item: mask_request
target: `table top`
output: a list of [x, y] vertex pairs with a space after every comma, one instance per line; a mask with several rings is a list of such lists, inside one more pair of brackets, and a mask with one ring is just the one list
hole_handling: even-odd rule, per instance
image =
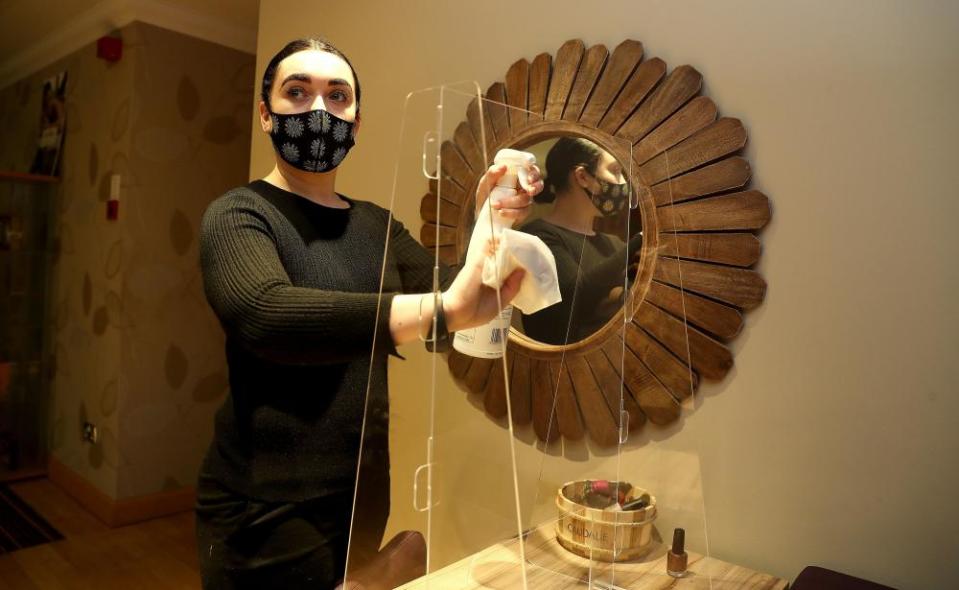
[[[552, 534], [552, 527], [547, 526], [528, 532], [525, 547], [527, 589], [532, 590], [583, 590], [592, 580], [592, 588], [599, 590], [654, 590], [666, 588], [725, 590], [738, 589], [761, 590], [785, 590], [788, 585], [786, 580], [712, 558], [689, 553], [687, 574], [679, 579], [666, 574], [666, 545], [659, 544], [641, 560], [612, 564], [590, 561], [569, 552], [560, 546]], [[492, 546], [400, 587], [396, 590], [477, 590], [486, 589], [511, 590], [523, 588], [523, 571], [519, 539], [513, 539]]]

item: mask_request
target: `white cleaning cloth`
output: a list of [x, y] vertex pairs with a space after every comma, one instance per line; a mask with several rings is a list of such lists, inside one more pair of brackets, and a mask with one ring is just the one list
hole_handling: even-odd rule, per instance
[[[485, 285], [498, 289], [504, 280], [517, 268], [523, 268], [526, 272], [518, 292], [510, 304], [524, 313], [530, 314], [561, 301], [555, 258], [547, 245], [537, 236], [499, 226], [491, 226], [489, 204], [487, 201], [479, 214], [467, 253], [467, 260], [473, 260], [475, 256], [486, 256], [481, 279]], [[495, 254], [487, 255], [487, 245], [494, 234], [499, 241]]]
[[497, 280], [497, 270], [503, 280], [518, 268], [523, 268], [526, 272], [518, 292], [512, 301], [512, 305], [526, 314], [530, 314], [561, 301], [555, 259], [550, 249], [540, 238], [526, 233], [509, 229], [503, 229], [499, 237], [499, 246], [493, 256], [488, 256], [484, 264], [482, 276], [483, 284], [496, 288], [503, 282]]

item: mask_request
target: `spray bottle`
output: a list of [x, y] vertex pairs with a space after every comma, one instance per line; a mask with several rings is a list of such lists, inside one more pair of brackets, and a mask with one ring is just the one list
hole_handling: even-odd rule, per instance
[[[468, 250], [468, 256], [482, 255], [490, 238], [499, 239], [504, 229], [510, 229], [514, 220], [504, 218], [495, 212], [491, 214], [490, 204], [515, 195], [520, 187], [520, 180], [525, 180], [530, 167], [535, 163], [535, 156], [531, 153], [508, 149], [501, 149], [495, 156], [494, 165], [507, 165], [507, 171], [498, 181], [496, 186], [492, 189], [477, 218]], [[457, 332], [453, 339], [453, 346], [457, 351], [474, 357], [491, 359], [500, 358], [503, 353], [503, 340], [508, 337], [513, 306], [507, 306], [492, 320], [486, 325]]]

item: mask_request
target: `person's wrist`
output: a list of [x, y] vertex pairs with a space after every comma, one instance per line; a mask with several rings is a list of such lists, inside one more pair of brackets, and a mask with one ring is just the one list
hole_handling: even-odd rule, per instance
[[447, 328], [450, 333], [456, 332], [466, 328], [462, 319], [462, 314], [455, 298], [448, 290], [443, 295], [441, 303], [446, 320]]
[[429, 333], [425, 339], [426, 349], [431, 352], [448, 352], [450, 348], [450, 330], [447, 324], [447, 318], [445, 312], [445, 306], [443, 302], [444, 294], [442, 292], [435, 294], [426, 296], [433, 297], [434, 307], [432, 316], [433, 320], [428, 323]]

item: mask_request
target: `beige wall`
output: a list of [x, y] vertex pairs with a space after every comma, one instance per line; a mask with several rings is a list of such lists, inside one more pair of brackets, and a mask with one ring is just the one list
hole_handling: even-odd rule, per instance
[[[704, 90], [727, 116], [741, 117], [751, 134], [745, 154], [754, 168], [753, 186], [770, 195], [775, 215], [763, 234], [764, 254], [759, 268], [770, 284], [765, 304], [748, 315], [748, 326], [736, 342], [736, 367], [722, 383], [703, 385], [699, 406], [675, 428], [646, 430], [642, 440], [630, 442], [622, 470], [641, 469], [642, 449], [654, 448], [701, 472], [710, 545], [713, 555], [791, 578], [806, 564], [820, 564], [903, 588], [942, 588], [959, 581], [956, 541], [959, 437], [956, 432], [959, 332], [959, 240], [953, 226], [959, 215], [955, 145], [959, 123], [954, 107], [959, 84], [959, 6], [945, 2], [764, 2], [759, 0], [666, 2], [609, 1], [586, 7], [583, 3], [547, 1], [468, 3], [363, 1], [312, 8], [286, 0], [263, 0], [256, 71], [287, 39], [304, 34], [326, 34], [353, 59], [363, 82], [363, 124], [355, 150], [340, 172], [337, 189], [353, 196], [388, 204], [403, 96], [412, 89], [472, 77], [485, 87], [502, 77], [513, 60], [555, 50], [570, 37], [613, 46], [627, 37], [643, 41], [647, 56], [660, 56], [672, 67], [689, 62], [705, 76]], [[427, 366], [416, 360], [392, 368], [396, 444], [394, 477], [402, 487], [420, 458], [422, 444], [402, 435], [426, 411], [413, 400]], [[502, 433], [462, 396], [448, 398], [448, 411], [462, 426], [452, 451], [463, 461], [451, 470], [459, 485], [479, 478], [473, 459], [500, 446]], [[548, 460], [560, 477], [610, 462], [608, 457], [584, 461], [590, 449], [568, 448]], [[524, 485], [536, 485], [540, 453], [523, 432], [519, 463]], [[251, 177], [265, 175], [273, 158], [269, 143], [257, 130], [252, 144]], [[419, 193], [400, 202], [394, 213], [416, 232]], [[447, 556], [476, 542], [460, 530], [444, 530]], [[498, 494], [504, 514], [511, 510], [510, 494]], [[509, 477], [489, 476], [501, 487], [510, 485]], [[462, 529], [462, 523], [447, 522], [436, 525]]]
[[[30, 167], [38, 130], [42, 82], [53, 74], [66, 70], [68, 74], [66, 101], [68, 123], [60, 167], [61, 181], [55, 185], [51, 219], [52, 256], [48, 291], [49, 305], [48, 357], [44, 362], [50, 374], [50, 450], [58, 459], [109, 495], [115, 497], [119, 470], [118, 428], [119, 374], [121, 332], [110, 328], [109, 302], [115, 300], [121, 276], [118, 255], [121, 251], [122, 231], [120, 224], [105, 221], [105, 202], [109, 192], [110, 170], [126, 160], [130, 145], [128, 131], [133, 93], [134, 67], [138, 52], [128, 50], [125, 59], [112, 65], [96, 58], [92, 43], [2, 91], [5, 97], [20, 94], [22, 100], [4, 105], [3, 169], [26, 172]], [[95, 446], [83, 443], [79, 431], [85, 420], [97, 424], [102, 442]]]
[[[204, 207], [228, 188], [244, 182], [248, 163], [249, 128], [253, 75], [251, 55], [136, 21], [120, 30], [125, 43], [123, 59], [113, 65], [97, 58], [92, 43], [0, 93], [6, 134], [0, 152], [3, 169], [26, 171], [32, 158], [37, 130], [41, 84], [52, 72], [69, 71], [67, 102], [68, 121], [60, 182], [56, 185], [52, 229], [54, 252], [50, 283], [51, 410], [51, 453], [112, 498], [128, 498], [193, 485], [212, 432], [213, 413], [227, 390], [222, 331], [205, 301], [199, 273], [196, 233]], [[121, 212], [117, 223], [105, 220], [105, 206], [113, 173], [121, 174]], [[79, 424], [88, 419], [99, 427], [101, 442], [92, 446], [81, 441]]]
[[135, 108], [131, 116], [128, 191], [125, 207], [122, 299], [123, 345], [120, 354], [121, 401], [118, 413], [124, 463], [118, 483], [118, 497], [123, 498], [194, 485], [201, 461], [212, 436], [213, 416], [228, 387], [221, 327], [205, 300], [199, 269], [198, 233], [201, 216], [207, 205], [226, 190], [244, 182], [249, 156], [250, 129], [247, 125], [254, 76], [252, 55], [148, 24], [136, 23], [139, 55], [133, 83]]

